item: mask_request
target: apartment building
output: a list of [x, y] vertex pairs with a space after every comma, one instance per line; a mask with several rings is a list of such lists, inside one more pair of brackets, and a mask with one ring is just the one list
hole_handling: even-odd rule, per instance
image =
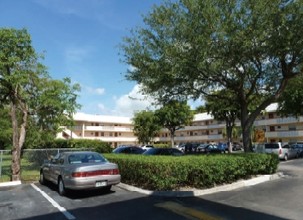
[[[110, 143], [114, 147], [119, 145], [132, 144], [139, 145], [137, 138], [133, 135], [133, 128], [131, 118], [115, 116], [91, 115], [82, 113], [78, 113], [74, 115], [75, 126], [69, 128], [65, 128], [63, 132], [58, 135], [59, 138], [72, 138], [95, 139]], [[277, 104], [272, 104], [265, 109], [264, 111], [256, 120], [253, 127], [252, 137], [254, 142], [288, 142], [303, 141], [303, 117], [281, 117], [277, 112]], [[211, 143], [226, 142], [225, 127], [225, 122], [216, 120], [210, 115], [206, 113], [201, 113], [195, 115], [191, 126], [187, 126], [177, 131], [175, 137], [175, 143], [177, 144], [189, 142], [204, 143]], [[155, 138], [155, 142], [170, 143], [170, 135], [167, 129], [163, 129], [157, 138]], [[234, 138], [233, 141], [241, 143], [240, 122], [236, 121], [236, 126], [239, 132]]]

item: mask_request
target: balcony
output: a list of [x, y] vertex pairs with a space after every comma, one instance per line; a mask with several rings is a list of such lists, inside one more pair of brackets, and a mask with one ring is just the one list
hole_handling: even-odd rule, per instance
[[211, 125], [192, 126], [185, 126], [185, 127], [178, 130], [179, 131], [189, 131], [200, 130], [219, 129], [225, 128], [225, 124], [213, 124]]
[[99, 131], [116, 132], [133, 132], [133, 130], [134, 129], [125, 127], [111, 126], [85, 126], [85, 131]]
[[291, 124], [301, 122], [303, 122], [303, 117], [297, 117], [299, 118], [292, 117], [288, 117], [286, 118], [277, 118], [273, 119], [259, 120], [254, 122], [254, 126], [261, 126], [274, 125]]
[[283, 138], [294, 137], [298, 137], [296, 138], [301, 137], [301, 139], [303, 135], [303, 131], [301, 130], [297, 130], [299, 131], [280, 131], [270, 132], [266, 132], [265, 135], [266, 138]]
[[138, 141], [136, 137], [117, 137], [111, 136], [113, 137], [107, 136], [108, 137], [101, 136], [103, 137], [85, 137], [85, 139], [98, 140], [100, 140], [106, 142], [127, 142], [136, 143]]
[[[205, 141], [222, 140], [223, 138], [223, 136], [221, 135], [204, 135], [202, 136], [178, 136], [174, 138], [174, 141], [181, 142], [192, 142]], [[170, 137], [160, 137], [155, 141], [170, 141]]]

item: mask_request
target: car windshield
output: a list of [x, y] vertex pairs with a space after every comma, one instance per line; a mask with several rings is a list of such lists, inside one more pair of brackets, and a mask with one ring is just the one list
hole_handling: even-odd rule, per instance
[[279, 144], [265, 144], [265, 148], [268, 149], [278, 149], [279, 148]]
[[68, 161], [70, 164], [87, 163], [95, 163], [106, 162], [107, 160], [99, 154], [93, 153], [80, 153], [78, 154], [72, 154], [68, 156]]

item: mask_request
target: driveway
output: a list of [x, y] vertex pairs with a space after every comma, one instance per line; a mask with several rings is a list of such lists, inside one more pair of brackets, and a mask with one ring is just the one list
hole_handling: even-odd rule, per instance
[[303, 213], [303, 202], [302, 198], [303, 194], [303, 159], [280, 162], [279, 171], [286, 173], [282, 178], [266, 182], [256, 185], [225, 192], [221, 192], [195, 197], [179, 198], [181, 197], [165, 197], [149, 195], [139, 193], [125, 190], [115, 186], [110, 193], [104, 193], [100, 191], [82, 192], [75, 192], [66, 197], [59, 196], [54, 186], [42, 186], [38, 183], [32, 184], [25, 184], [17, 186], [0, 188], [0, 219], [6, 220], [13, 219], [34, 219], [32, 220], [49, 219], [63, 220], [70, 219], [87, 219], [91, 220], [100, 219], [161, 219], [174, 219], [178, 220], [185, 219], [202, 219], [206, 220], [215, 219], [266, 219], [270, 220], [289, 219], [302, 219]]

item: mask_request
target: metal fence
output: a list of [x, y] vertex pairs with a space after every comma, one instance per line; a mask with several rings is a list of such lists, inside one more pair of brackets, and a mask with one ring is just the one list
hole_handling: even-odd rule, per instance
[[[38, 180], [39, 176], [39, 171], [40, 167], [45, 160], [49, 160], [52, 156], [56, 156], [58, 153], [68, 151], [77, 151], [90, 150], [84, 148], [78, 149], [80, 148], [63, 148], [59, 149], [26, 149], [22, 150], [21, 155], [21, 177], [22, 181], [33, 181]], [[11, 150], [0, 150], [0, 182], [10, 181], [11, 171]]]

